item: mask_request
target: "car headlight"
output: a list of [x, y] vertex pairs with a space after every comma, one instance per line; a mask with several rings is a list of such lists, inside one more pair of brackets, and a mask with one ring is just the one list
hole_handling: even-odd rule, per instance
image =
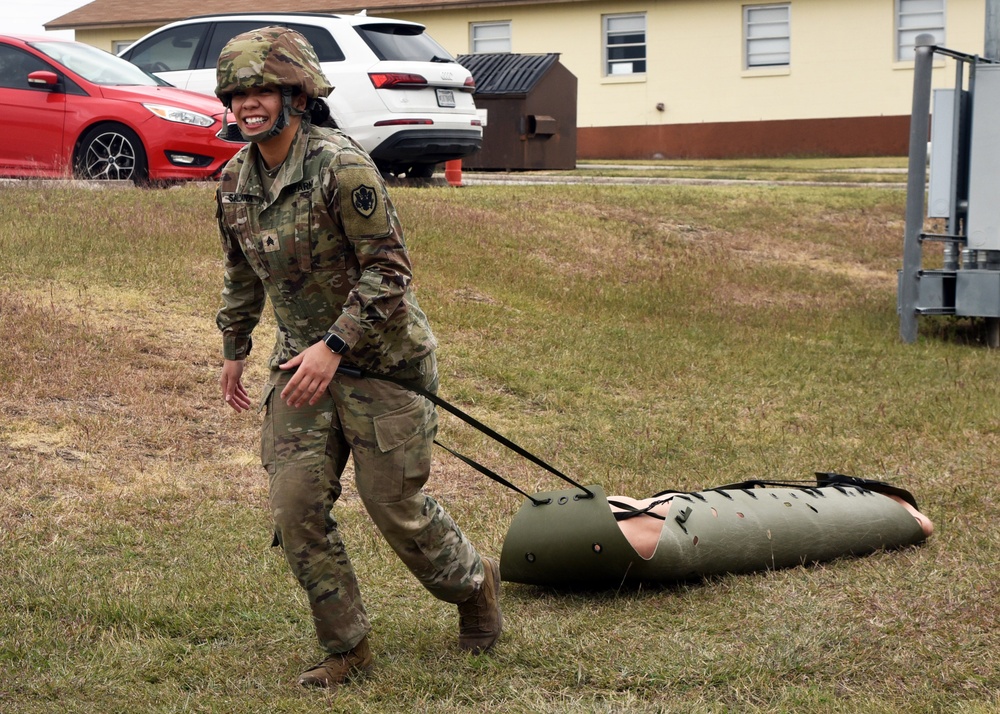
[[174, 122], [204, 127], [211, 127], [215, 122], [214, 118], [192, 111], [166, 105], [144, 103], [143, 106], [155, 115], [163, 119]]

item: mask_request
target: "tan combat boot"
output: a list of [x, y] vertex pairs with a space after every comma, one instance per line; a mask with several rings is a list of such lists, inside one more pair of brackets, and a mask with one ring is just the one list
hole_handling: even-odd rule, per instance
[[483, 558], [484, 579], [477, 591], [470, 599], [458, 605], [460, 620], [459, 648], [477, 655], [491, 649], [499, 638], [502, 628], [502, 616], [499, 599], [501, 581], [498, 563], [494, 559]]
[[306, 687], [331, 687], [339, 685], [356, 676], [366, 674], [373, 669], [373, 659], [366, 636], [351, 650], [345, 653], [332, 655], [319, 664], [299, 676], [298, 683]]

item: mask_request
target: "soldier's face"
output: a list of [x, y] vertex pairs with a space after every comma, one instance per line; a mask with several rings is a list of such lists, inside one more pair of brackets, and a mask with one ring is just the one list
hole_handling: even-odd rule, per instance
[[277, 120], [282, 110], [282, 94], [276, 87], [269, 86], [255, 87], [235, 92], [232, 99], [232, 110], [239, 127], [246, 137], [267, 132]]

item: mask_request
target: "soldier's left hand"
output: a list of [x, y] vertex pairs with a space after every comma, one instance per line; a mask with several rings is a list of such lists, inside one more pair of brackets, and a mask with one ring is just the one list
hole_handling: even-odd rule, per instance
[[341, 355], [332, 352], [324, 343], [320, 342], [311, 346], [298, 355], [279, 366], [284, 370], [295, 370], [295, 373], [279, 396], [291, 407], [298, 408], [307, 402], [311, 405], [315, 404], [325, 392], [335, 373], [341, 360]]

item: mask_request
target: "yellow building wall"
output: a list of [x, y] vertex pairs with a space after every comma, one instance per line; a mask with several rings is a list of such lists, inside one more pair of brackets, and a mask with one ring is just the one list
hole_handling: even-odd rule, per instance
[[[424, 23], [435, 38], [453, 54], [469, 54], [471, 22], [511, 21], [513, 53], [559, 53], [561, 63], [578, 78], [578, 127], [635, 126], [909, 115], [912, 95], [912, 62], [895, 62], [895, 0], [791, 0], [791, 63], [787, 69], [743, 70], [743, 5], [764, 3], [735, 0], [657, 0], [642, 2], [564, 2], [541, 6], [511, 6], [443, 11], [395, 12], [392, 16]], [[602, 71], [602, 13], [647, 13], [647, 74], [633, 77], [604, 77]], [[983, 52], [985, 0], [946, 0], [946, 47], [973, 54]], [[156, 28], [150, 26], [121, 29], [77, 29], [75, 39], [112, 52], [114, 41], [133, 41]], [[941, 59], [935, 72], [935, 86], [954, 85], [954, 62]]]
[[[743, 70], [743, 6], [751, 3], [738, 0], [663, 0], [651, 2], [575, 2], [536, 7], [505, 7], [451, 11], [396, 13], [398, 17], [424, 23], [432, 35], [453, 54], [470, 53], [470, 22], [511, 21], [513, 53], [560, 53], [560, 62], [578, 78], [578, 127], [590, 127], [906, 115], [912, 110], [912, 62], [895, 62], [895, 1], [887, 0], [791, 0], [791, 61], [788, 69]], [[636, 77], [602, 77], [602, 13], [647, 12], [647, 74]], [[983, 52], [985, 0], [946, 0], [946, 47], [972, 54]], [[935, 86], [954, 85], [954, 62], [941, 59], [935, 72]]]
[[116, 41], [133, 42], [156, 29], [157, 25], [129, 28], [93, 29], [76, 29], [74, 39], [112, 53]]

